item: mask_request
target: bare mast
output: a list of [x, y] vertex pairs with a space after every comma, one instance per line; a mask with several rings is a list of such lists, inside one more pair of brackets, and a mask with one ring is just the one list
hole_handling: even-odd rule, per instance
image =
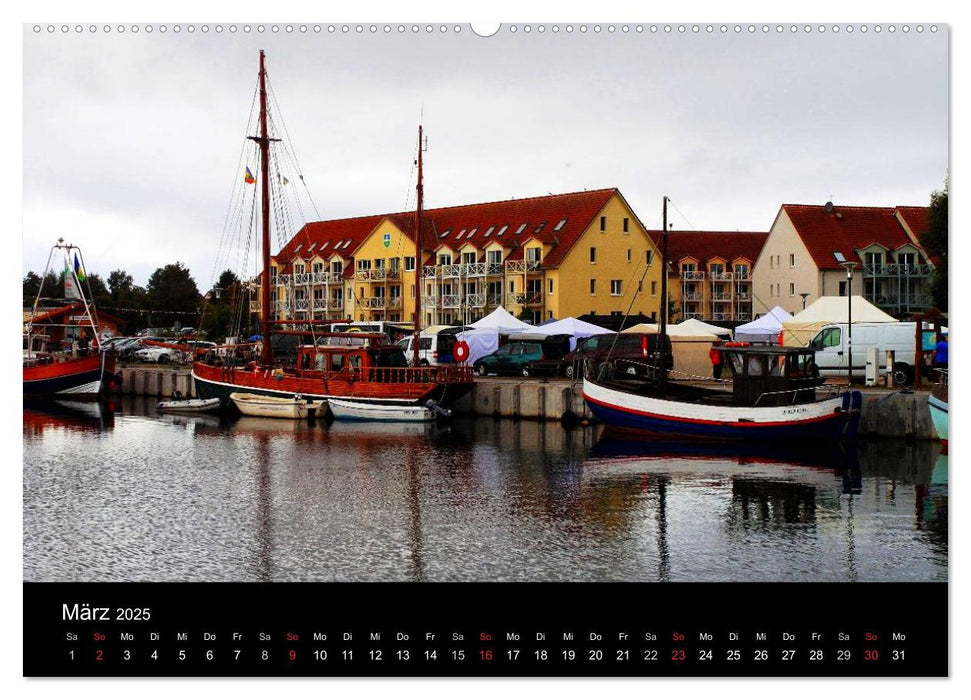
[[420, 366], [420, 334], [421, 312], [422, 258], [423, 241], [422, 230], [423, 196], [422, 151], [423, 127], [419, 124], [419, 134], [417, 164], [417, 176], [416, 197], [417, 201], [415, 223], [415, 303], [414, 326], [414, 339], [412, 344], [413, 364], [416, 367]]
[[261, 362], [265, 365], [272, 364], [273, 358], [270, 337], [270, 239], [269, 229], [270, 207], [269, 182], [269, 141], [267, 119], [267, 104], [265, 58], [264, 50], [260, 50], [259, 86], [260, 104], [260, 136], [247, 137], [259, 144], [261, 159], [260, 169], [262, 178], [261, 187], [261, 206], [262, 228], [261, 236], [262, 252], [262, 261], [260, 321], [262, 344]]

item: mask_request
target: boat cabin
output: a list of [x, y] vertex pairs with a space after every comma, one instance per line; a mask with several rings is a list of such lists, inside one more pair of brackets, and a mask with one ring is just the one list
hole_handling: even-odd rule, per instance
[[302, 345], [297, 348], [297, 373], [302, 376], [314, 376], [323, 375], [329, 378], [351, 378], [370, 368], [407, 368], [407, 363], [403, 352], [399, 346], [375, 345], [334, 345], [322, 343], [315, 345]]
[[724, 364], [728, 366], [733, 376], [733, 404], [741, 406], [776, 406], [806, 403], [815, 401], [815, 388], [822, 383], [814, 359], [814, 351], [807, 348], [795, 348], [772, 346], [752, 346], [748, 347], [719, 347], [724, 357]]

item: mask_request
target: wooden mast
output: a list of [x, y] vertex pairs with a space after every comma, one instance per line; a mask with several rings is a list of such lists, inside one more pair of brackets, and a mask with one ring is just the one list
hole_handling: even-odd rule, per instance
[[261, 361], [263, 365], [272, 365], [273, 358], [270, 337], [270, 247], [269, 221], [270, 213], [269, 176], [269, 142], [267, 120], [267, 104], [265, 58], [264, 50], [260, 50], [259, 86], [260, 104], [260, 137], [248, 137], [259, 144], [261, 156], [261, 175], [262, 257], [263, 269], [261, 283], [261, 310], [260, 319], [261, 323], [262, 345]]
[[664, 394], [667, 375], [667, 322], [668, 310], [667, 285], [668, 271], [667, 267], [668, 239], [667, 208], [668, 198], [663, 196], [663, 209], [661, 243], [661, 300], [659, 334], [659, 351], [660, 361], [659, 386], [660, 394]]
[[413, 364], [416, 368], [420, 366], [420, 338], [422, 267], [423, 263], [422, 256], [423, 245], [422, 226], [423, 196], [422, 151], [422, 139], [423, 129], [420, 123], [417, 162], [417, 176], [416, 197], [417, 201], [415, 223], [415, 288], [414, 339], [412, 344]]

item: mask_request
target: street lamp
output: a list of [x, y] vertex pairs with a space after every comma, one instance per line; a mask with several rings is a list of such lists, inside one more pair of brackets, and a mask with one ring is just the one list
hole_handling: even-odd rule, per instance
[[848, 377], [848, 385], [852, 385], [853, 379], [852, 334], [852, 283], [853, 271], [857, 263], [849, 261], [839, 260], [839, 264], [846, 270], [847, 276], [848, 321], [847, 345], [848, 365], [847, 363]]

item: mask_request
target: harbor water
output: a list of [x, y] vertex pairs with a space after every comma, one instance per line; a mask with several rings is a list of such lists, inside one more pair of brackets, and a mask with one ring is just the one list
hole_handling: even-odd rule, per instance
[[117, 398], [115, 410], [99, 404], [55, 403], [24, 407], [24, 581], [565, 581], [712, 582], [735, 581], [947, 581], [947, 458], [935, 441], [884, 440], [815, 450], [800, 446], [711, 446], [613, 440], [597, 426], [567, 430], [555, 423], [486, 418], [454, 420], [447, 425], [329, 424], [267, 419], [163, 416], [156, 412], [153, 398]]

